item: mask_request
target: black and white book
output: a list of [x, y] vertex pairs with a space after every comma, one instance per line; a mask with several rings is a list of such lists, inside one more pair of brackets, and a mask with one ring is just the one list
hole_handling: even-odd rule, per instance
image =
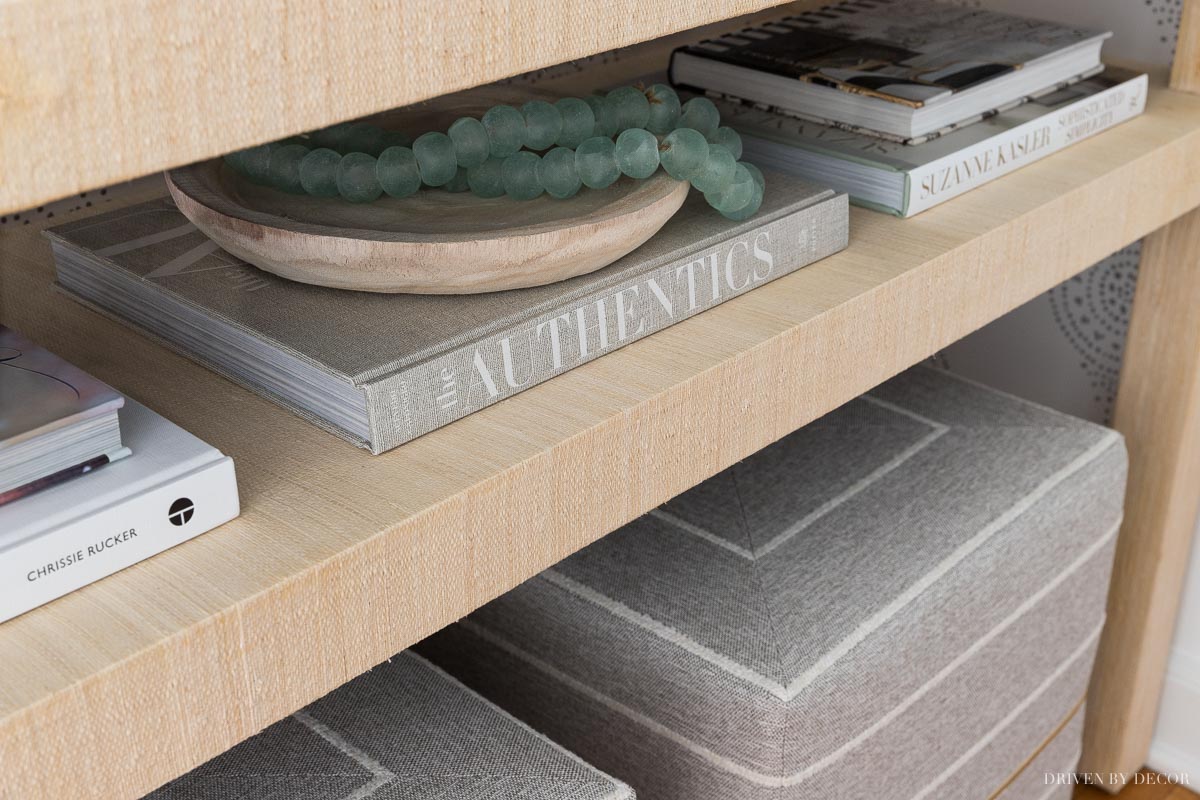
[[1101, 70], [1101, 44], [1112, 34], [928, 0], [846, 0], [815, 11], [790, 16], [681, 48], [672, 54], [670, 76], [675, 85], [774, 106], [813, 121], [842, 126], [911, 143], [1006, 108], [1063, 83]]
[[1148, 76], [1111, 67], [1102, 75], [1058, 88], [977, 123], [912, 147], [803, 120], [771, 108], [717, 100], [723, 119], [742, 134], [745, 159], [764, 168], [782, 171], [849, 193], [852, 202], [907, 218], [1135, 117], [1144, 112], [1148, 87]]
[[123, 444], [117, 413], [125, 399], [113, 389], [7, 327], [0, 325], [0, 506], [31, 493], [125, 457], [130, 452]]
[[718, 216], [695, 191], [676, 215], [647, 243], [602, 270], [547, 286], [468, 296], [372, 294], [311, 286], [267, 274], [218, 249], [165, 198], [50, 229], [59, 286], [83, 301], [164, 341], [181, 352], [358, 445], [378, 454], [831, 254], [847, 246], [848, 197], [783, 174], [767, 174], [763, 206], [753, 218], [738, 223]]
[[119, 413], [121, 427], [132, 455], [102, 469], [0, 507], [0, 621], [14, 617], [197, 536], [239, 515], [239, 500], [232, 459], [139, 403], [127, 399]]

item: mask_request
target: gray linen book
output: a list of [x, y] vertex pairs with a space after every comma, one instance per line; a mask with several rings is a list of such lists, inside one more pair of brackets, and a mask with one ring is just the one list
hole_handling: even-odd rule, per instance
[[264, 273], [216, 247], [164, 198], [49, 229], [60, 287], [86, 303], [152, 335], [194, 359], [376, 454], [405, 442], [846, 247], [848, 232], [848, 198], [792, 177], [771, 174], [761, 212], [745, 222], [727, 221], [709, 209], [697, 191], [655, 237], [627, 256], [594, 273], [547, 286], [471, 296], [383, 295], [309, 286]]

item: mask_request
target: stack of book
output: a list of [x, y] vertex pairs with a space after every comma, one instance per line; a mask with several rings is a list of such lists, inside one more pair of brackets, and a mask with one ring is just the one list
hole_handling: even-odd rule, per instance
[[395, 295], [346, 291], [293, 282], [259, 270], [229, 254], [206, 245], [207, 239], [165, 198], [48, 230], [61, 288], [86, 303], [165, 342], [216, 371], [285, 406], [314, 423], [377, 454], [494, 403], [845, 248], [848, 240], [848, 197], [787, 175], [768, 174], [763, 206], [753, 218], [737, 223], [714, 214], [697, 191], [652, 240], [605, 268], [576, 278], [539, 287], [475, 295]]
[[0, 621], [6, 620], [187, 540], [237, 516], [239, 503], [232, 460], [187, 432], [7, 328], [0, 326]]
[[1135, 116], [1145, 108], [1147, 76], [1103, 67], [1101, 45], [1111, 34], [927, 0], [848, 0], [816, 11], [787, 17], [682, 48], [671, 55], [670, 78], [677, 86], [710, 95], [743, 138], [746, 159], [763, 167], [786, 171], [849, 194], [853, 202], [908, 217]]

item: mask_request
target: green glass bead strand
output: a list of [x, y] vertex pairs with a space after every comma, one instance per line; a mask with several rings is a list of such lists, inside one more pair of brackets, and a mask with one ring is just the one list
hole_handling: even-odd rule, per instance
[[543, 187], [538, 177], [538, 165], [540, 158], [534, 153], [527, 151], [521, 151], [504, 159], [502, 166], [502, 176], [506, 195], [517, 200], [531, 200], [543, 194]]
[[441, 187], [445, 191], [453, 193], [460, 193], [469, 191], [470, 189], [468, 178], [468, 172], [466, 168], [459, 166], [454, 177], [448, 182]]
[[595, 116], [591, 107], [582, 99], [567, 97], [556, 101], [554, 105], [561, 115], [563, 123], [561, 132], [556, 142], [558, 146], [574, 150], [586, 139], [592, 137], [595, 126]]
[[616, 129], [614, 133], [636, 128], [645, 128], [650, 112], [650, 104], [644, 92], [631, 85], [613, 90], [607, 94], [606, 98], [613, 108], [615, 116]]
[[576, 150], [576, 167], [582, 183], [592, 189], [604, 189], [619, 178], [621, 173], [616, 161], [614, 150], [615, 146], [611, 139], [601, 136], [586, 139]]
[[433, 187], [439, 187], [453, 179], [457, 171], [458, 164], [453, 141], [446, 134], [438, 132], [428, 132], [418, 137], [413, 143], [412, 150], [416, 158], [423, 184]]
[[545, 191], [556, 199], [565, 199], [575, 195], [579, 190], [582, 184], [576, 165], [576, 154], [574, 150], [564, 147], [556, 147], [540, 158], [537, 168], [537, 176]]
[[709, 143], [722, 145], [732, 154], [735, 159], [740, 159], [743, 153], [743, 144], [740, 136], [735, 129], [725, 126], [720, 126], [709, 139]]
[[616, 111], [613, 104], [606, 98], [598, 95], [593, 95], [583, 98], [593, 112], [595, 124], [591, 136], [612, 138], [618, 131]]
[[702, 172], [706, 166], [710, 147], [703, 135], [691, 128], [677, 128], [662, 139], [659, 148], [659, 157], [664, 170], [672, 177], [678, 180], [690, 181]]
[[343, 199], [355, 203], [369, 203], [379, 198], [383, 192], [382, 188], [376, 176], [376, 158], [366, 153], [354, 152], [342, 156], [336, 171], [337, 190]]
[[301, 185], [307, 194], [317, 197], [337, 197], [339, 193], [337, 181], [337, 170], [343, 155], [332, 149], [322, 147], [310, 151], [300, 162], [298, 172]]
[[645, 94], [649, 103], [649, 111], [646, 129], [657, 135], [666, 135], [676, 128], [681, 112], [681, 102], [676, 92], [670, 87], [663, 84], [654, 84], [647, 89]]
[[386, 149], [381, 153], [376, 162], [376, 176], [384, 192], [392, 197], [401, 198], [410, 196], [420, 189], [422, 182], [417, 160], [410, 147], [394, 146]]
[[703, 97], [694, 97], [682, 105], [681, 112], [677, 127], [697, 130], [707, 139], [712, 137], [719, 126], [720, 116], [719, 111], [710, 99]]
[[447, 134], [453, 145], [457, 165], [468, 169], [480, 165], [489, 158], [491, 145], [488, 133], [483, 123], [472, 117], [464, 117], [455, 121], [447, 130]]
[[736, 168], [736, 161], [727, 149], [720, 145], [712, 144], [709, 148], [708, 156], [704, 168], [690, 180], [692, 185], [704, 194], [720, 191], [733, 179]]
[[744, 166], [735, 163], [734, 173], [729, 181], [715, 191], [705, 193], [705, 198], [709, 205], [722, 214], [727, 214], [740, 210], [752, 199], [753, 191], [756, 186], [755, 182]]
[[[758, 212], [761, 206], [764, 197], [765, 189], [763, 185], [754, 182], [751, 199], [747, 204], [740, 209], [730, 212], [720, 212], [727, 218], [736, 221], [741, 221], [749, 218]], [[750, 167], [746, 162], [738, 162], [744, 167]]]
[[305, 190], [301, 182], [299, 168], [301, 162], [310, 151], [308, 147], [302, 144], [293, 143], [272, 149], [269, 156], [268, 169], [268, 184], [279, 190], [295, 194], [304, 194]]
[[490, 156], [494, 158], [504, 158], [513, 154], [520, 150], [525, 141], [525, 119], [518, 110], [508, 105], [496, 105], [483, 114], [481, 121], [488, 133], [490, 145]]
[[495, 198], [503, 196], [505, 192], [503, 177], [503, 159], [490, 158], [481, 165], [468, 169], [467, 174], [468, 186], [473, 193], [482, 198]]
[[614, 146], [614, 154], [618, 168], [624, 174], [636, 179], [646, 179], [656, 172], [660, 163], [658, 141], [654, 134], [643, 128], [632, 128], [624, 131], [617, 137]]
[[534, 151], [543, 151], [552, 147], [562, 134], [563, 118], [558, 108], [548, 102], [540, 100], [533, 100], [522, 105], [520, 110], [525, 122], [524, 148]]

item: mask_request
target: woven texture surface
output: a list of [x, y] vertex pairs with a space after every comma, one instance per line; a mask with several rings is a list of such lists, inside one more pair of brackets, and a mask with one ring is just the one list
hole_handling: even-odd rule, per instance
[[729, 469], [531, 580], [428, 642], [421, 650], [501, 704], [650, 798], [986, 797], [1004, 783], [1068, 715], [1084, 692], [1100, 628], [1125, 479], [1125, 450], [1115, 433], [920, 367], [902, 375]]
[[405, 652], [148, 796], [147, 800], [450, 800], [627, 800], [635, 796], [627, 787], [603, 775], [485, 701], [415, 655]]

